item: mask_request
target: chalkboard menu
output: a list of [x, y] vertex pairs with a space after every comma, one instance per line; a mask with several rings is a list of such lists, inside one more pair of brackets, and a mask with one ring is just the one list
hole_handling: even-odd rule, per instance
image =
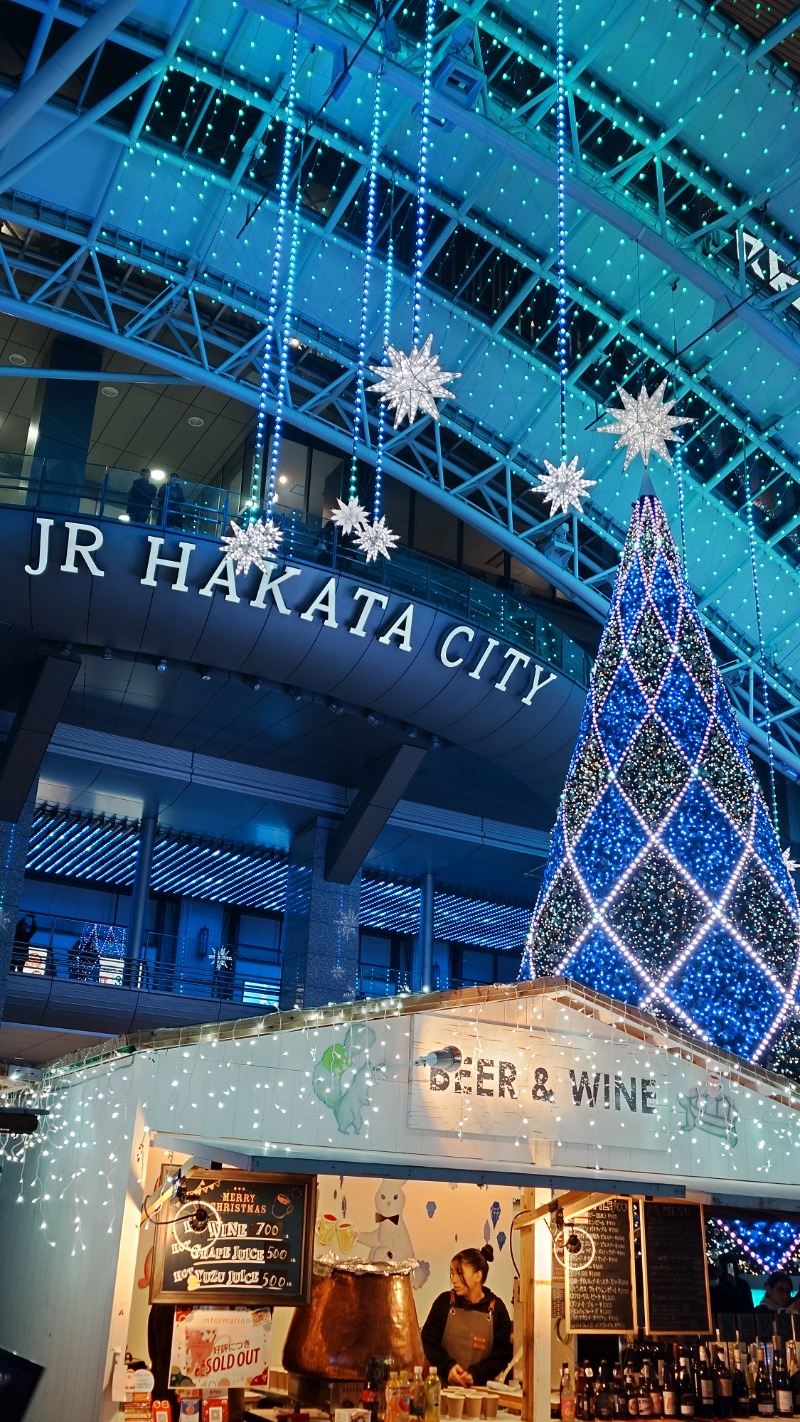
[[642, 1238], [646, 1331], [652, 1335], [710, 1334], [711, 1330], [710, 1304], [705, 1249], [705, 1230], [702, 1205], [678, 1202], [644, 1201], [642, 1205]]
[[[313, 1255], [313, 1230], [316, 1211], [316, 1177], [194, 1168], [182, 1177], [177, 1195], [162, 1206], [153, 1220], [155, 1239], [150, 1291], [150, 1303], [229, 1305], [295, 1305], [309, 1301]], [[158, 1188], [165, 1184], [168, 1172], [165, 1168]]]
[[[633, 1266], [633, 1222], [631, 1200], [611, 1198], [566, 1222], [564, 1230], [564, 1266], [566, 1302], [566, 1324], [568, 1331], [576, 1333], [631, 1333], [636, 1327], [635, 1282]], [[581, 1246], [572, 1255], [569, 1250], [570, 1239]]]

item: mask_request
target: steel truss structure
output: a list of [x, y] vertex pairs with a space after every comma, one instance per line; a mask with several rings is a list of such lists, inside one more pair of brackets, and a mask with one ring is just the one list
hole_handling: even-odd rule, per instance
[[[661, 79], [643, 99], [638, 93], [651, 56], [641, 42], [638, 5], [626, 0], [601, 8], [569, 64], [571, 383], [575, 440], [600, 482], [581, 519], [547, 519], [531, 487], [555, 430], [554, 84], [553, 17], [516, 2], [490, 10], [484, 0], [447, 0], [438, 29], [433, 115], [441, 161], [431, 174], [425, 287], [431, 322], [462, 371], [458, 402], [390, 437], [383, 457], [386, 472], [453, 511], [601, 619], [635, 488], [620, 479], [621, 457], [594, 435], [618, 384], [669, 373], [682, 412], [694, 419], [684, 456], [689, 571], [705, 621], [729, 670], [728, 683], [756, 750], [767, 746], [759, 648], [748, 606], [747, 489], [752, 491], [764, 596], [774, 598], [764, 656], [776, 757], [794, 779], [800, 772], [800, 644], [787, 588], [797, 588], [800, 565], [800, 427], [791, 393], [800, 354], [793, 202], [800, 183], [793, 142], [780, 123], [797, 110], [800, 85], [780, 53], [799, 17], [751, 39], [702, 0], [663, 1], [672, 29], [658, 38]], [[420, 97], [420, 4], [384, 6], [371, 15], [348, 1], [290, 8], [279, 0], [188, 0], [182, 7], [109, 0], [103, 5], [17, 0], [1, 8], [31, 25], [26, 69], [0, 112], [0, 308], [150, 364], [167, 377], [203, 384], [257, 405], [288, 58], [287, 34], [296, 21], [309, 76], [298, 109], [298, 132], [309, 177], [303, 199], [298, 305], [290, 355], [289, 423], [349, 452], [357, 349], [354, 308], [342, 314], [363, 254], [362, 204], [368, 155], [367, 93], [379, 66], [396, 103], [384, 135], [377, 248], [381, 271], [389, 230], [398, 240], [398, 311], [407, 303], [411, 272], [403, 252], [415, 191], [414, 111]], [[705, 135], [718, 109], [731, 130], [765, 107], [774, 137], [754, 185], [746, 142]], [[358, 454], [366, 466], [375, 460], [376, 408], [366, 401]], [[689, 44], [701, 54], [691, 103], [677, 80]], [[323, 258], [343, 294], [341, 306], [326, 303], [314, 281]], [[662, 500], [677, 520], [678, 495], [672, 482]], [[154, 183], [181, 195], [180, 204], [160, 202]], [[69, 162], [81, 165], [80, 201], [75, 200]], [[60, 70], [53, 74], [54, 24], [60, 25]], [[715, 568], [691, 549], [705, 537]], [[373, 351], [380, 339], [376, 300]]]

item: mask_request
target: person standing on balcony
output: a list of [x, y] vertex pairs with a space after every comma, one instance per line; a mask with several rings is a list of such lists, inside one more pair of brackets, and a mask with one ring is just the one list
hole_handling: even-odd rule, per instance
[[161, 486], [158, 492], [156, 507], [158, 524], [175, 529], [183, 529], [183, 506], [185, 502], [185, 497], [182, 485], [177, 472], [173, 471], [167, 483]]
[[24, 970], [28, 958], [30, 943], [37, 930], [37, 923], [33, 914], [24, 914], [18, 921], [15, 928], [11, 960], [11, 971], [20, 972]]
[[126, 509], [129, 520], [138, 523], [145, 523], [149, 521], [151, 509], [156, 496], [156, 488], [151, 480], [149, 470], [143, 468], [129, 490]]

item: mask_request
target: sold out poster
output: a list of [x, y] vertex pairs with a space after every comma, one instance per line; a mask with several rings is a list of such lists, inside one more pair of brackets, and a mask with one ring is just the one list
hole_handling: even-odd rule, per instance
[[268, 1310], [230, 1309], [205, 1307], [187, 1308], [176, 1307], [172, 1341], [170, 1372], [170, 1387], [240, 1387], [252, 1385], [266, 1385], [270, 1351], [271, 1316]]

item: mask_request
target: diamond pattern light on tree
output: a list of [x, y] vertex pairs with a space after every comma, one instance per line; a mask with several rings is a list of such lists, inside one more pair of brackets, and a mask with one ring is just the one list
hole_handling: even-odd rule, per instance
[[705, 1040], [754, 1060], [761, 1060], [783, 1028], [790, 1030], [800, 971], [800, 920], [796, 895], [746, 750], [746, 745], [715, 663], [661, 505], [653, 495], [643, 495], [635, 506], [551, 845], [520, 975], [565, 974], [619, 1000], [661, 1013]]
[[741, 1251], [758, 1271], [767, 1274], [795, 1265], [800, 1257], [800, 1228], [797, 1224], [779, 1220], [755, 1220], [725, 1219], [709, 1217], [707, 1221], [710, 1236], [715, 1248], [716, 1255], [737, 1250]]

